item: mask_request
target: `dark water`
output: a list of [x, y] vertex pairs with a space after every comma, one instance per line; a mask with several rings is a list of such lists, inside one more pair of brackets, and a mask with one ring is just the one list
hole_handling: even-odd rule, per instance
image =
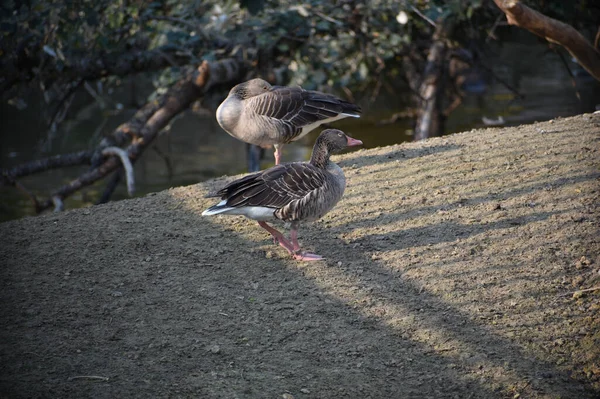
[[[504, 126], [515, 125], [593, 111], [600, 102], [600, 84], [571, 63], [578, 76], [576, 82], [581, 98], [577, 98], [570, 76], [557, 55], [535, 39], [527, 38], [524, 44], [514, 43], [495, 50], [498, 57], [492, 60], [495, 73], [525, 95], [525, 99], [518, 99], [504, 86], [492, 80], [482, 88], [486, 91], [468, 95], [462, 105], [451, 114], [447, 121], [446, 130], [451, 133], [484, 126], [483, 118], [496, 119], [501, 116], [505, 121]], [[135, 166], [137, 195], [195, 183], [217, 176], [241, 173], [246, 170], [245, 145], [232, 138], [220, 129], [212, 113], [197, 113], [189, 111], [173, 122], [169, 130], [160, 136], [153, 147], [147, 150]], [[102, 109], [83, 94], [79, 100], [83, 105], [76, 110], [73, 120], [63, 125], [51, 140], [47, 139], [47, 131], [40, 115], [39, 101], [32, 101], [23, 112], [6, 105], [0, 107], [1, 128], [0, 149], [0, 164], [3, 168], [50, 155], [91, 148], [99, 138], [130, 118], [136, 109], [127, 105], [133, 101], [143, 102], [143, 90], [137, 90], [137, 99], [132, 98], [132, 88], [124, 84], [120, 91], [112, 94], [113, 103]], [[398, 103], [397, 98], [389, 93], [382, 93], [375, 103], [365, 107], [362, 118], [336, 122], [335, 126], [362, 140], [367, 149], [411, 140], [411, 121], [403, 118], [392, 124], [379, 123], [400, 110], [390, 104]], [[45, 199], [48, 193], [78, 176], [86, 168], [71, 168], [52, 171], [19, 180], [23, 185]], [[0, 187], [0, 222], [35, 213], [27, 197], [12, 187]], [[283, 161], [307, 160], [314, 140], [321, 130], [317, 129], [299, 142], [284, 147]], [[67, 208], [86, 206], [95, 202], [104, 189], [104, 181], [76, 193], [66, 201]], [[113, 199], [128, 198], [125, 188], [122, 184], [113, 195]], [[267, 150], [263, 168], [273, 165], [272, 150]], [[124, 104], [124, 110], [116, 111], [116, 103]]]

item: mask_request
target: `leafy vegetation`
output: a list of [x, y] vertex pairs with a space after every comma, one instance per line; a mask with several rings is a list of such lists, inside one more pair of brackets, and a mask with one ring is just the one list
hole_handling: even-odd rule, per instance
[[[119, 80], [110, 78], [143, 71], [170, 71], [171, 79], [156, 79], [157, 86], [168, 84], [178, 76], [173, 74], [173, 67], [197, 64], [203, 59], [216, 60], [233, 55], [241, 56], [257, 68], [257, 74], [270, 75], [285, 72], [284, 84], [289, 81], [314, 89], [328, 87], [345, 88], [374, 98], [382, 85], [391, 88], [402, 86], [415, 77], [405, 72], [407, 63], [414, 63], [410, 70], [422, 71], [435, 28], [434, 24], [444, 20], [452, 20], [454, 28], [450, 39], [455, 47], [473, 48], [473, 44], [489, 35], [501, 16], [493, 3], [479, 0], [427, 1], [309, 1], [301, 3], [289, 1], [165, 1], [147, 2], [139, 0], [84, 1], [32, 0], [27, 2], [5, 1], [0, 9], [1, 51], [4, 76], [0, 84], [4, 99], [24, 105], [23, 84], [41, 88], [48, 98], [58, 100], [72, 91], [72, 86], [82, 80], [106, 79], [109, 85]], [[599, 12], [589, 2], [533, 1], [530, 5], [592, 34]]]

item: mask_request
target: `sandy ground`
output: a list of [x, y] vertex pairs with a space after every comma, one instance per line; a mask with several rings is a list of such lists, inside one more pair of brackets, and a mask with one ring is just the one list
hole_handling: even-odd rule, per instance
[[300, 238], [305, 248], [327, 257], [326, 262], [300, 263], [289, 258], [256, 223], [240, 217], [200, 217], [201, 211], [215, 202], [203, 195], [222, 184], [224, 179], [169, 190], [145, 197], [0, 224], [1, 300], [0, 397], [99, 398], [134, 397], [273, 398], [600, 398], [600, 290], [583, 290], [600, 286], [600, 114], [580, 116], [513, 128], [478, 130], [422, 142], [349, 153], [335, 158], [345, 170], [349, 185], [340, 204], [319, 222], [301, 227]]

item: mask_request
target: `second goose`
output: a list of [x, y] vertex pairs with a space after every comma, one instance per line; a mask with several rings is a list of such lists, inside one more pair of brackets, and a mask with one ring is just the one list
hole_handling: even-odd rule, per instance
[[299, 87], [272, 86], [262, 79], [257, 78], [237, 85], [232, 88], [228, 96], [217, 109], [216, 117], [218, 122], [223, 129], [232, 136], [242, 141], [259, 146], [273, 145], [275, 149], [275, 163], [280, 165], [282, 145], [299, 139], [323, 123], [327, 123], [347, 117], [360, 117], [361, 107], [331, 95], [315, 91], [305, 90]]

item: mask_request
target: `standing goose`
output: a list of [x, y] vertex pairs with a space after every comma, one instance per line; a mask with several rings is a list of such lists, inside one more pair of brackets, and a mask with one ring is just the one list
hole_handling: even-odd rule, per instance
[[[219, 214], [242, 215], [254, 220], [272, 235], [275, 242], [283, 247], [297, 260], [310, 261], [324, 259], [319, 255], [302, 252], [297, 239], [297, 230], [300, 222], [317, 220], [333, 208], [343, 195], [346, 182], [342, 169], [330, 160], [330, 154], [351, 146], [361, 145], [362, 141], [351, 138], [338, 129], [329, 129], [322, 132], [317, 139], [309, 162], [297, 162], [278, 165], [260, 172], [248, 175], [229, 184], [209, 197], [221, 197], [221, 201], [203, 212], [203, 216]], [[291, 223], [291, 242], [280, 232], [265, 222], [279, 220]]]
[[259, 146], [273, 145], [275, 149], [275, 159], [276, 165], [280, 164], [282, 145], [299, 139], [323, 123], [327, 123], [347, 117], [360, 117], [360, 107], [331, 95], [314, 91], [310, 91], [297, 87], [272, 86], [262, 79], [257, 78], [237, 85], [232, 88], [228, 96], [219, 106], [216, 113], [217, 121], [224, 130], [232, 136], [242, 141]]

